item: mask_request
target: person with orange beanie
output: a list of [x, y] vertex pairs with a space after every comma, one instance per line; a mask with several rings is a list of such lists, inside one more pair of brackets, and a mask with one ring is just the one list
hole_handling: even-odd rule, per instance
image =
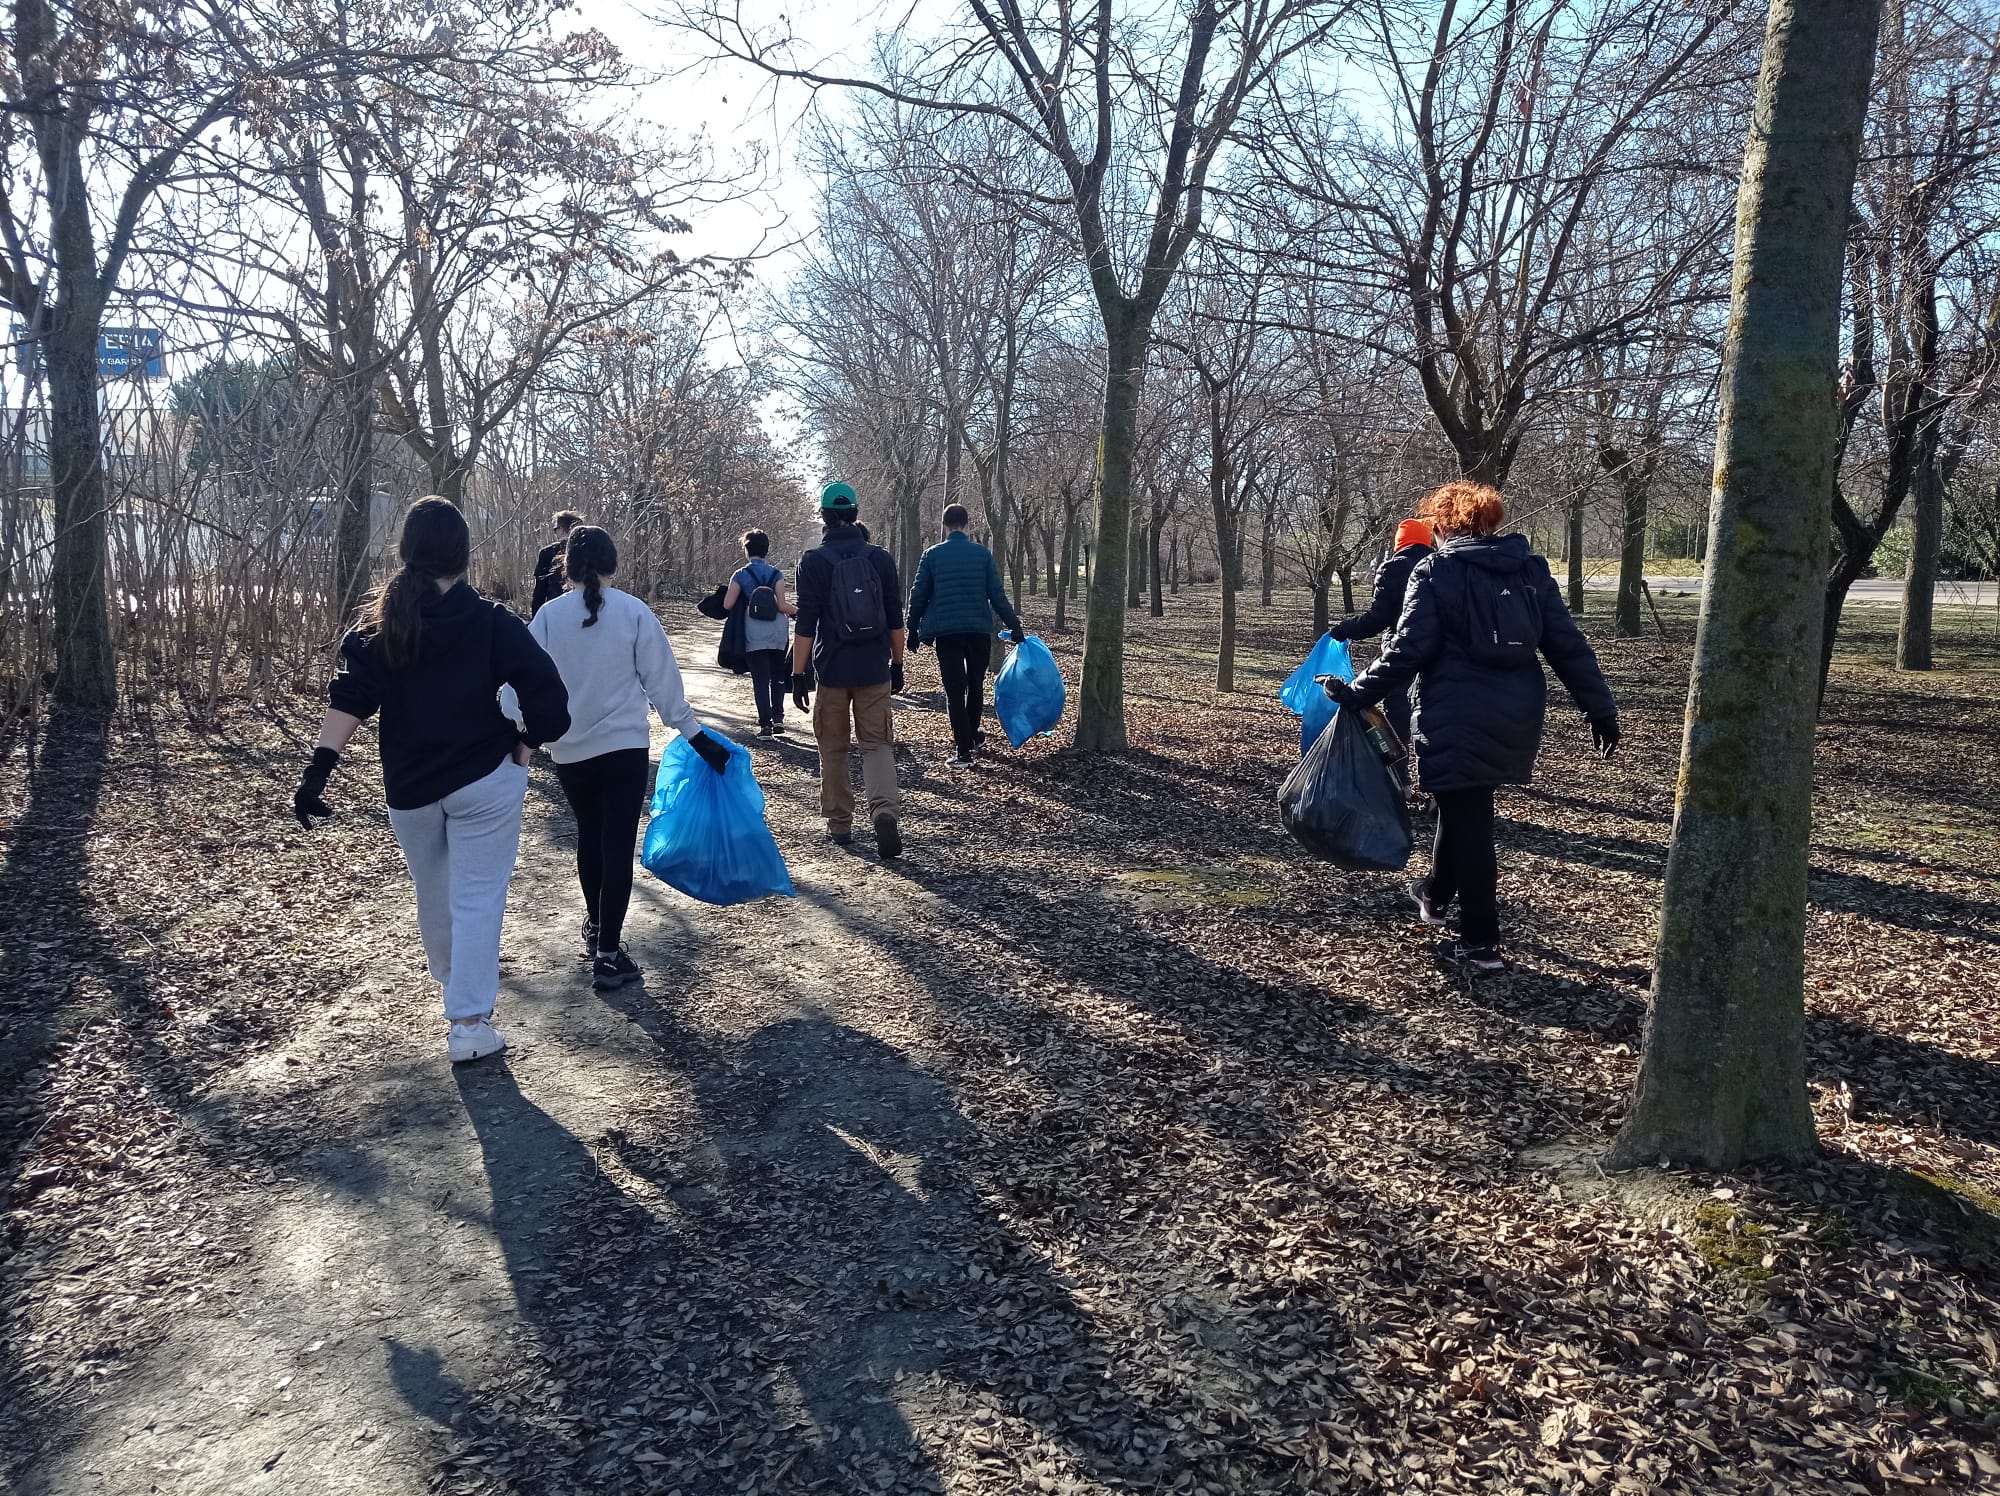
[[[1394, 629], [1401, 615], [1409, 579], [1414, 568], [1433, 553], [1433, 538], [1430, 522], [1413, 517], [1400, 522], [1395, 533], [1392, 554], [1376, 570], [1373, 581], [1373, 594], [1367, 610], [1336, 622], [1328, 631], [1329, 637], [1339, 641], [1374, 638]], [[1381, 704], [1399, 736], [1407, 743], [1411, 724], [1411, 708], [1407, 689], [1392, 692]]]

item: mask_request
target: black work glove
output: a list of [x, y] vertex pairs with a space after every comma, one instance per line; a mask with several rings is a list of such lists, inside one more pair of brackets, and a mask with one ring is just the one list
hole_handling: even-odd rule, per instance
[[911, 630], [906, 643], [906, 652], [911, 653], [920, 652], [923, 646], [923, 641], [915, 632]]
[[892, 663], [891, 668], [890, 682], [892, 689], [892, 694], [900, 694], [904, 691], [906, 678], [903, 664], [898, 661]]
[[1355, 704], [1354, 689], [1351, 682], [1334, 675], [1321, 675], [1315, 677], [1329, 699], [1338, 705], [1344, 707]]
[[333, 812], [323, 797], [331, 774], [339, 764], [340, 754], [338, 750], [323, 746], [316, 749], [294, 793], [293, 804], [294, 813], [304, 829], [314, 829], [313, 817], [328, 818]]
[[810, 696], [815, 684], [813, 675], [809, 669], [802, 672], [795, 672], [792, 678], [792, 700], [800, 713], [808, 713], [811, 709]]
[[727, 748], [707, 731], [695, 733], [689, 740], [690, 746], [718, 775], [724, 773], [728, 766], [730, 755]]
[[1590, 719], [1593, 745], [1602, 758], [1609, 759], [1619, 745], [1622, 736], [1617, 717], [1614, 715]]
[[1326, 633], [1326, 637], [1336, 642], [1346, 642], [1346, 636], [1342, 624], [1336, 624], [1329, 627]]
[[1017, 627], [1011, 631], [1010, 642], [1017, 647], [1025, 643], [1027, 637], [1024, 630]]

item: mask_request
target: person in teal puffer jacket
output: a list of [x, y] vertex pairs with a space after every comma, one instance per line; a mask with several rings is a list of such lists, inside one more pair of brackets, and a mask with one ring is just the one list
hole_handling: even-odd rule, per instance
[[979, 726], [984, 710], [984, 683], [990, 665], [995, 613], [1007, 626], [1016, 645], [1026, 637], [1017, 613], [1006, 597], [999, 567], [991, 552], [965, 534], [970, 517], [966, 507], [953, 502], [941, 514], [945, 539], [924, 552], [915, 576], [907, 612], [910, 649], [927, 643], [935, 649], [956, 748], [953, 767], [968, 767], [984, 735]]

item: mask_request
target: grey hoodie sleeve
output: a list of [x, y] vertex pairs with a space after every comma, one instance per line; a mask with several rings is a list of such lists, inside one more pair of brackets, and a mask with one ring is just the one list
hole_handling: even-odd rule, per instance
[[663, 627], [656, 614], [635, 599], [638, 614], [635, 633], [635, 667], [646, 695], [666, 725], [690, 740], [704, 729], [686, 698], [683, 677]]

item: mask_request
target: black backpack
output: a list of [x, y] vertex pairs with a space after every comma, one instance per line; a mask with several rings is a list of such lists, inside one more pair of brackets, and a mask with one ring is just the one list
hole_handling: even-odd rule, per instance
[[1468, 639], [1468, 655], [1475, 663], [1498, 668], [1523, 668], [1536, 664], [1544, 626], [1532, 570], [1526, 567], [1511, 573], [1497, 573], [1461, 562], [1463, 610]]
[[758, 580], [760, 573], [747, 567], [754, 585], [747, 598], [747, 613], [749, 618], [759, 621], [771, 621], [778, 618], [779, 612], [774, 588], [775, 574], [771, 582]]
[[872, 560], [873, 546], [865, 546], [860, 550], [847, 554], [828, 553], [832, 564], [832, 575], [825, 611], [840, 642], [849, 644], [873, 641], [887, 635], [888, 620], [880, 574]]

